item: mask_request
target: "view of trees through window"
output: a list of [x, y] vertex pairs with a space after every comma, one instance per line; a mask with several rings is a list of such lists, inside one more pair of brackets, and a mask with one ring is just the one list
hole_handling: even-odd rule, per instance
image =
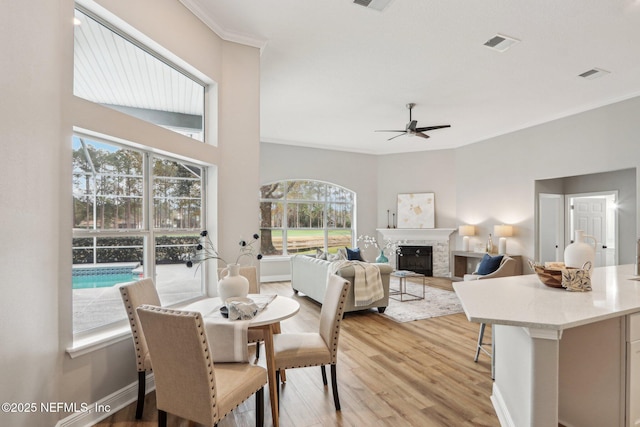
[[125, 313], [122, 309], [116, 284], [146, 277], [155, 277], [155, 282], [163, 303], [174, 303], [192, 298], [202, 294], [202, 277], [185, 267], [185, 261], [198, 243], [202, 220], [204, 170], [198, 166], [131, 148], [76, 135], [73, 139], [73, 262], [74, 332], [80, 332], [124, 319]]
[[283, 255], [314, 252], [319, 249], [333, 253], [339, 248], [352, 245], [353, 240], [355, 193], [345, 188], [325, 182], [309, 180], [289, 180], [263, 185], [260, 191], [261, 241], [261, 254], [266, 255]]

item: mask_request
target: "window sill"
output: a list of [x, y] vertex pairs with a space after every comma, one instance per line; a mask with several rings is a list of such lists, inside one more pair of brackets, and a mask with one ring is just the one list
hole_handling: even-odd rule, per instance
[[[74, 336], [73, 343], [71, 347], [66, 348], [66, 352], [72, 359], [78, 357], [85, 355], [92, 352], [131, 338], [131, 328], [129, 324], [123, 321], [110, 327], [106, 327], [96, 331]], [[203, 296], [166, 307], [171, 308], [180, 309], [189, 304], [203, 298], [207, 298], [205, 294]]]
[[131, 330], [129, 325], [119, 325], [113, 327], [104, 329], [79, 338], [74, 337], [72, 346], [67, 348], [66, 351], [72, 359], [106, 347], [126, 339], [131, 339]]

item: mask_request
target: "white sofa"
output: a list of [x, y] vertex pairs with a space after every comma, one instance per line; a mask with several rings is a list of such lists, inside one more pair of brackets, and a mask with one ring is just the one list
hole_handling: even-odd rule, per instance
[[[294, 292], [301, 292], [312, 299], [320, 303], [324, 300], [328, 270], [332, 262], [305, 255], [296, 255], [291, 258], [291, 282]], [[380, 313], [384, 312], [389, 303], [389, 286], [390, 274], [393, 269], [389, 264], [380, 264], [376, 263], [380, 271], [384, 292], [384, 297], [366, 306], [355, 306], [353, 290], [353, 283], [355, 271], [353, 266], [348, 266], [340, 269], [335, 273], [350, 281], [351, 284], [347, 298], [347, 304], [345, 308], [345, 312], [361, 310], [376, 307]]]

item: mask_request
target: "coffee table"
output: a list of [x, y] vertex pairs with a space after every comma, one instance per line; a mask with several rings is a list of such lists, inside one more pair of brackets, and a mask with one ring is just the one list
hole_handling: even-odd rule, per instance
[[[402, 302], [418, 300], [421, 300], [425, 298], [425, 288], [426, 284], [425, 281], [426, 275], [406, 270], [402, 270], [398, 271], [393, 271], [390, 275], [399, 279], [399, 289], [395, 290], [390, 288], [389, 293], [389, 297]], [[409, 293], [406, 286], [407, 282], [407, 278], [422, 278], [422, 296]]]

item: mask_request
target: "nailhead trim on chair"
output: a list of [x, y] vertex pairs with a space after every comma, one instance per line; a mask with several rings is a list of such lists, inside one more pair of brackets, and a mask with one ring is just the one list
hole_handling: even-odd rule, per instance
[[[333, 333], [333, 343], [331, 351], [331, 362], [328, 364], [334, 365], [337, 363], [338, 343], [339, 336], [340, 330], [340, 324], [343, 318], [344, 314], [344, 310], [348, 293], [348, 287], [343, 290], [340, 298], [338, 312], [341, 313], [336, 323], [336, 326]], [[319, 366], [315, 364], [299, 364], [297, 365], [287, 365], [281, 366], [281, 369], [292, 369], [297, 368]]]
[[333, 336], [332, 354], [331, 356], [332, 362], [330, 363], [336, 365], [337, 361], [338, 342], [340, 330], [340, 324], [342, 321], [344, 314], [344, 310], [347, 296], [348, 292], [348, 287], [343, 290], [339, 305], [338, 311], [340, 314], [338, 317], [334, 331]]
[[138, 372], [145, 372], [146, 370], [144, 366], [144, 360], [142, 356], [139, 341], [140, 341], [138, 332], [135, 321], [134, 314], [135, 309], [130, 302], [127, 289], [124, 287], [120, 287], [120, 291], [126, 304], [126, 308], [132, 332], [136, 353], [137, 368]]

